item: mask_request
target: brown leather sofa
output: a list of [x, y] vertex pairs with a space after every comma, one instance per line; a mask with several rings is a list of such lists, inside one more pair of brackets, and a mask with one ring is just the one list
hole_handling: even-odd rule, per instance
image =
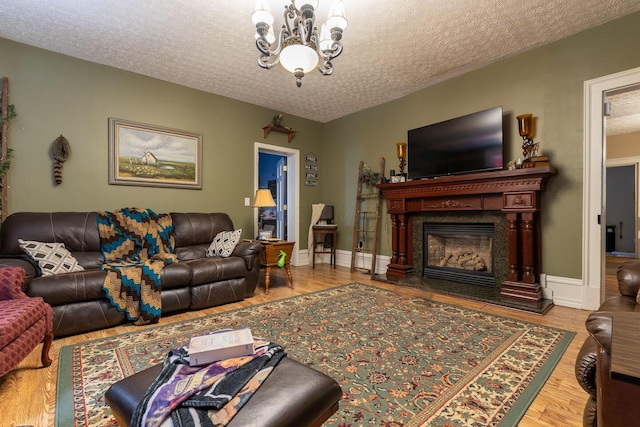
[[[61, 337], [110, 327], [127, 322], [126, 316], [111, 305], [101, 288], [106, 274], [100, 268], [103, 262], [95, 212], [19, 212], [7, 217], [0, 230], [0, 266], [22, 266], [26, 271], [25, 293], [31, 297], [40, 296], [53, 307], [54, 336]], [[196, 310], [242, 300], [254, 294], [259, 278], [261, 244], [253, 242], [239, 242], [230, 257], [206, 257], [206, 251], [218, 232], [234, 230], [233, 222], [226, 213], [171, 213], [175, 232], [175, 252], [180, 262], [167, 265], [162, 272], [162, 314], [190, 310]], [[26, 259], [17, 239], [45, 242], [62, 242], [86, 271], [36, 277], [37, 269]]]
[[589, 316], [586, 322], [586, 327], [590, 335], [583, 344], [576, 360], [575, 372], [578, 382], [589, 395], [583, 414], [583, 427], [611, 427], [636, 425], [640, 419], [640, 385], [610, 377], [612, 332], [612, 316], [616, 313], [637, 313], [638, 326], [640, 329], [640, 305], [635, 301], [640, 287], [640, 261], [631, 261], [623, 264], [617, 270], [618, 287], [620, 294], [605, 300], [596, 311]]

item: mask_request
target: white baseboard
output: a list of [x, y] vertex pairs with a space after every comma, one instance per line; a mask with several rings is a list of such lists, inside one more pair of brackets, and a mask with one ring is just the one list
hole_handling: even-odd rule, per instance
[[580, 279], [567, 278], [556, 276], [541, 274], [540, 279], [541, 285], [543, 289], [543, 294], [544, 298], [552, 300], [555, 305], [579, 309], [583, 309], [583, 294], [584, 288], [583, 281]]
[[[358, 253], [355, 258], [355, 267], [359, 269], [370, 270], [372, 261], [372, 254]], [[385, 274], [387, 270], [387, 267], [390, 262], [390, 256], [377, 255], [376, 262], [376, 274]], [[345, 267], [351, 267], [351, 251], [340, 251], [344, 253], [337, 255], [338, 265], [341, 265], [341, 257]]]
[[[351, 251], [337, 250], [336, 253], [336, 266], [351, 268]], [[369, 270], [371, 266], [372, 256], [371, 254], [358, 254], [355, 260], [356, 268]], [[376, 262], [376, 274], [385, 274], [390, 260], [389, 256], [378, 255]], [[311, 258], [308, 250], [299, 250], [297, 256], [297, 262], [291, 265], [303, 266], [311, 264]], [[316, 264], [330, 263], [330, 254], [316, 254]]]

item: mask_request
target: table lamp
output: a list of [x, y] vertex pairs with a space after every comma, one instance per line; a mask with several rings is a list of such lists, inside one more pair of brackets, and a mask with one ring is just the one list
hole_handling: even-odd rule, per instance
[[256, 207], [260, 209], [258, 211], [259, 219], [259, 233], [263, 228], [263, 208], [268, 207], [275, 207], [276, 204], [269, 189], [257, 189], [252, 207]]

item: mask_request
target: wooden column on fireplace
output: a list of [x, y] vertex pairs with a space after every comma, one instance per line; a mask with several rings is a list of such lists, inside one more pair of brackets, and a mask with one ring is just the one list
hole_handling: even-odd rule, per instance
[[412, 215], [423, 212], [436, 211], [501, 211], [505, 213], [508, 224], [508, 271], [507, 276], [501, 287], [501, 297], [517, 299], [532, 302], [542, 301], [542, 294], [538, 279], [540, 265], [540, 247], [541, 239], [539, 227], [540, 192], [544, 191], [548, 179], [558, 173], [555, 168], [548, 166], [540, 167], [476, 173], [377, 185], [388, 202], [388, 212], [391, 218], [392, 230], [391, 242], [392, 246], [391, 260], [387, 270], [387, 277], [400, 278], [413, 274], [412, 246], [411, 242], [412, 230]]

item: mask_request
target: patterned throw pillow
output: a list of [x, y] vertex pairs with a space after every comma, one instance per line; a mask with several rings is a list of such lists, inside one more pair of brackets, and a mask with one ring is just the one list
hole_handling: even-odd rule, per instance
[[207, 251], [207, 257], [229, 257], [235, 248], [240, 239], [242, 228], [234, 231], [225, 231], [217, 234]]
[[84, 271], [83, 267], [79, 265], [77, 261], [66, 248], [63, 243], [46, 243], [35, 241], [24, 241], [19, 238], [19, 244], [22, 250], [31, 256], [38, 264], [42, 270], [42, 276], [48, 276], [62, 273]]
[[9, 268], [0, 268], [0, 301], [24, 298], [29, 298], [22, 290], [21, 286], [24, 282], [25, 274], [24, 269], [17, 267], [13, 267]]

